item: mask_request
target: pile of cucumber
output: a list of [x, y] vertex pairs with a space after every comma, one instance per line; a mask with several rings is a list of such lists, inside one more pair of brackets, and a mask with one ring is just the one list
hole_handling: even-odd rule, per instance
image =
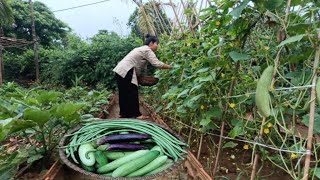
[[74, 133], [68, 135], [70, 142], [64, 146], [66, 155], [71, 158], [74, 162], [87, 171], [114, 177], [139, 177], [152, 175], [163, 171], [172, 166], [174, 162], [182, 158], [184, 153], [188, 153], [184, 149], [185, 143], [180, 140], [164, 129], [152, 123], [130, 119], [123, 119], [119, 120], [114, 120], [100, 121], [88, 123]]

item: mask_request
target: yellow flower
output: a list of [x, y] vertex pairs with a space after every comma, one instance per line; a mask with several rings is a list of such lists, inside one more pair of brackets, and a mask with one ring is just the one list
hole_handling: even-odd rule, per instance
[[273, 124], [272, 123], [268, 123], [267, 126], [268, 128], [272, 128], [273, 126]]
[[230, 108], [234, 108], [235, 106], [235, 104], [234, 103], [230, 103], [229, 106]]
[[201, 106], [202, 111], [205, 107], [204, 105], [201, 105]]
[[243, 149], [248, 150], [249, 149], [249, 145], [245, 144], [243, 147]]
[[235, 45], [232, 43], [230, 43], [230, 46], [233, 47]]
[[220, 55], [220, 58], [224, 58], [224, 55]]
[[297, 155], [293, 153], [291, 153], [291, 159], [296, 159], [297, 157]]
[[265, 50], [269, 50], [270, 48], [267, 46], [264, 47]]
[[270, 132], [269, 128], [264, 128], [264, 132], [265, 134], [269, 134]]
[[225, 74], [223, 73], [221, 73], [221, 77], [224, 78], [225, 76]]
[[218, 21], [217, 20], [215, 24], [218, 26], [220, 25], [220, 22]]
[[187, 46], [191, 46], [191, 43], [187, 43]]

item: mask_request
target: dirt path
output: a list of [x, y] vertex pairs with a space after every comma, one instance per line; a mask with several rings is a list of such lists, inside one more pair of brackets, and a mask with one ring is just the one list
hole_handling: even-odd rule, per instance
[[[121, 117], [119, 115], [120, 110], [119, 105], [119, 100], [118, 95], [115, 95], [114, 98], [114, 102], [108, 110], [109, 114], [108, 113], [107, 119], [112, 119]], [[145, 110], [143, 106], [140, 105], [140, 111], [143, 115], [150, 116], [150, 114]], [[150, 119], [147, 119], [152, 121], [151, 117]]]

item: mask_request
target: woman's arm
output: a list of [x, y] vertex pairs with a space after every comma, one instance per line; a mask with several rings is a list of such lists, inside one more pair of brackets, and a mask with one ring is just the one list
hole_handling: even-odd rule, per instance
[[152, 65], [158, 68], [165, 69], [170, 69], [173, 67], [171, 66], [166, 64], [158, 60], [158, 59], [155, 54], [152, 50], [148, 50], [147, 52], [146, 50], [146, 58], [151, 64]]

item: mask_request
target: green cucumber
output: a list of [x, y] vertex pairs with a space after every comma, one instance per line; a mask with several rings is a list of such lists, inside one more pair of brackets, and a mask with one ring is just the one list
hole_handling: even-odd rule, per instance
[[147, 176], [159, 173], [163, 171], [164, 171], [169, 168], [174, 164], [172, 160], [170, 159], [169, 159], [164, 163], [166, 164], [164, 164], [158, 168], [146, 174], [145, 176]]
[[274, 69], [273, 66], [268, 66], [263, 72], [257, 84], [256, 95], [255, 97], [256, 103], [258, 110], [262, 116], [267, 117], [271, 115], [270, 100], [269, 102], [270, 97], [269, 90], [270, 87], [272, 82], [273, 74]]
[[95, 159], [94, 152], [89, 152], [91, 151], [95, 151], [94, 147], [89, 143], [84, 144], [80, 145], [79, 150], [78, 148], [78, 153], [81, 161], [84, 165], [88, 166], [92, 166], [94, 165], [96, 160]]
[[149, 151], [148, 153], [141, 157], [133, 160], [127, 163], [122, 165], [112, 172], [112, 177], [123, 177], [145, 166], [158, 157], [160, 153], [157, 151]]
[[80, 162], [83, 169], [89, 172], [94, 172], [95, 171], [95, 167], [91, 166], [88, 166], [84, 164], [81, 162]]
[[156, 145], [158, 146], [154, 146], [150, 151], [155, 150], [159, 151], [161, 157], [163, 154], [163, 152], [160, 146]]
[[127, 152], [113, 151], [114, 152], [108, 151], [104, 151], [104, 153], [107, 158], [107, 159], [111, 160], [115, 160], [121, 158], [125, 156], [134, 153], [132, 152]]
[[110, 173], [102, 174], [105, 176], [112, 177], [112, 172], [108, 172]]
[[99, 165], [99, 167], [106, 165], [108, 162], [108, 160], [105, 155], [104, 152], [100, 151], [96, 151], [95, 153], [95, 157], [97, 162]]
[[102, 174], [105, 173], [112, 171], [112, 170], [116, 169], [122, 165], [127, 163], [136, 159], [144, 156], [145, 155], [150, 151], [148, 150], [139, 150], [135, 152], [134, 152], [131, 154], [127, 155], [123, 157], [113, 161], [101, 167], [97, 170], [97, 172]]
[[139, 177], [144, 175], [158, 168], [163, 165], [167, 161], [168, 157], [166, 156], [160, 156], [158, 157], [148, 164], [140, 169], [128, 175], [128, 177]]

